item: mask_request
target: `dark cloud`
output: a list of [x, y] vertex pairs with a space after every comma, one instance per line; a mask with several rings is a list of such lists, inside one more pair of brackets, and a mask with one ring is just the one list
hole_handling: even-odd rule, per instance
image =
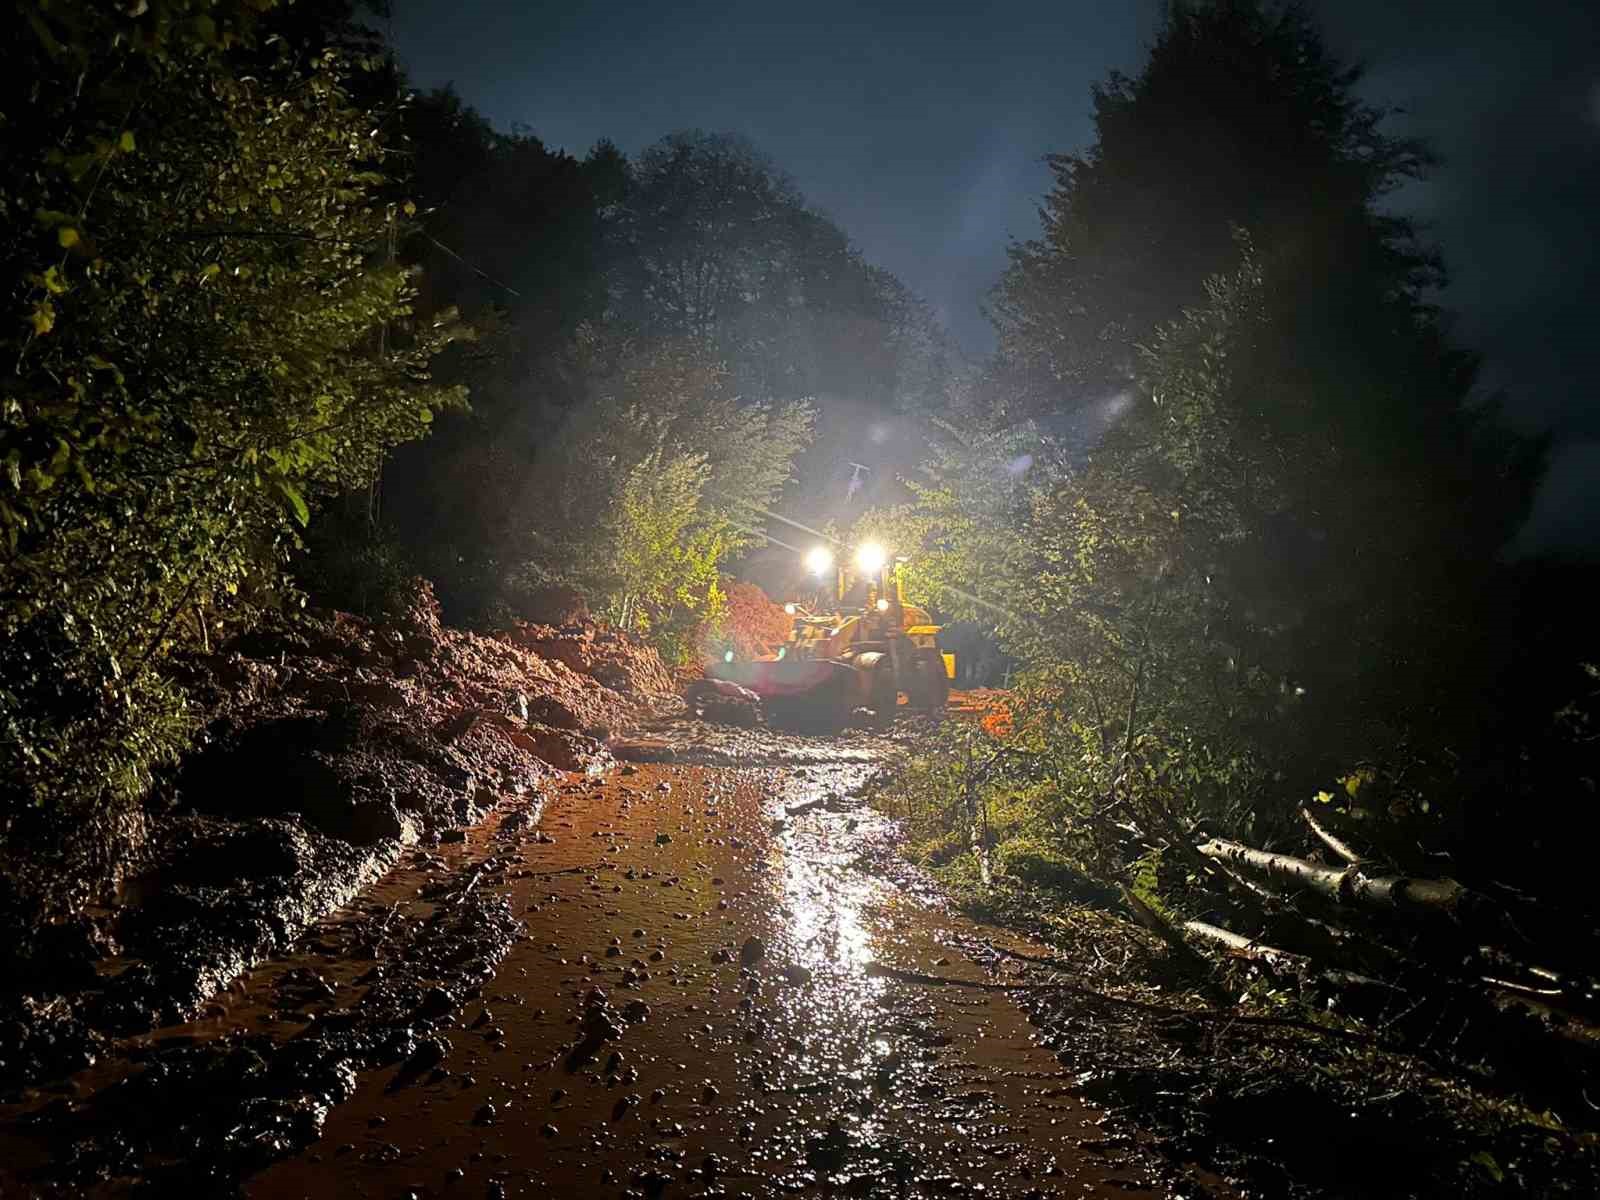
[[[527, 4], [508, 0], [397, 0], [393, 33], [419, 85], [450, 82], [498, 124], [524, 123], [552, 145], [580, 154], [602, 136], [633, 152], [670, 130], [689, 127], [742, 133], [766, 150], [874, 261], [897, 274], [932, 303], [966, 347], [982, 352], [993, 343], [977, 305], [1002, 268], [1007, 240], [1037, 232], [1036, 207], [1049, 182], [1040, 156], [1089, 143], [1089, 88], [1111, 69], [1136, 70], [1164, 4], [1047, 0], [1011, 3], [712, 2]], [[1553, 429], [1561, 445], [1526, 544], [1600, 547], [1587, 513], [1600, 511], [1600, 337], [1593, 328], [1600, 303], [1600, 24], [1592, 0], [1324, 0], [1314, 5], [1336, 50], [1368, 64], [1367, 97], [1404, 107], [1393, 128], [1430, 139], [1444, 160], [1431, 179], [1394, 197], [1394, 204], [1426, 220], [1456, 279], [1442, 300], [1459, 314], [1459, 334], [1487, 355], [1486, 381], [1507, 390], [1511, 417], [1527, 429]]]

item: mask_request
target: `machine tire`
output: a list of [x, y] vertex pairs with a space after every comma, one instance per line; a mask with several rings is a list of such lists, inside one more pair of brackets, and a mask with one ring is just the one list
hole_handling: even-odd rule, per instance
[[892, 664], [887, 655], [869, 669], [868, 707], [872, 709], [878, 726], [887, 727], [893, 723], [899, 695]]
[[934, 714], [942, 713], [948, 702], [949, 684], [942, 657], [937, 650], [920, 650], [913, 665], [915, 690], [912, 696], [913, 705]]

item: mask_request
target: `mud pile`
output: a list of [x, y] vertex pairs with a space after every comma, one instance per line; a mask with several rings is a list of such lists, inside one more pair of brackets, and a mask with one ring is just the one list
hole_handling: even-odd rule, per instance
[[613, 764], [606, 740], [629, 732], [642, 720], [682, 706], [658, 656], [632, 640], [594, 626], [524, 627], [517, 641], [445, 628], [430, 587], [419, 579], [406, 613], [384, 625], [341, 613], [313, 614], [238, 637], [216, 654], [183, 663], [181, 680], [206, 717], [197, 745], [148, 802], [148, 838], [108, 904], [11, 938], [0, 959], [0, 1092], [88, 1064], [106, 1036], [126, 1035], [197, 1015], [211, 996], [250, 965], [290, 944], [307, 926], [388, 869], [407, 844], [456, 839], [496, 807], [536, 809], [541, 788], [564, 772], [595, 774]]
[[656, 652], [624, 632], [587, 622], [558, 626], [518, 623], [500, 637], [507, 641], [599, 682], [615, 692], [632, 697], [654, 697], [676, 693], [675, 680]]

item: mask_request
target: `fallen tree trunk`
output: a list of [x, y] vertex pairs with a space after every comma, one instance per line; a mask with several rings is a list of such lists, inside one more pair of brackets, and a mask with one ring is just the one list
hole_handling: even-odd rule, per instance
[[1322, 966], [1310, 956], [1278, 948], [1215, 925], [1196, 920], [1185, 921], [1182, 927], [1185, 933], [1223, 946], [1234, 956], [1263, 963], [1274, 970], [1280, 970], [1345, 991], [1373, 991], [1391, 994], [1403, 990], [1394, 984], [1352, 971]]
[[1211, 964], [1194, 950], [1167, 920], [1137, 896], [1125, 885], [1120, 885], [1120, 891], [1124, 902], [1138, 923], [1161, 939], [1174, 953], [1179, 960], [1185, 962], [1195, 974], [1207, 998], [1220, 1007], [1232, 1005], [1235, 999], [1211, 978]]
[[1182, 928], [1185, 933], [1221, 945], [1235, 956], [1276, 966], [1287, 967], [1298, 971], [1310, 968], [1312, 960], [1308, 956], [1280, 949], [1212, 924], [1197, 920], [1184, 921]]
[[1450, 879], [1426, 879], [1396, 875], [1367, 875], [1358, 861], [1343, 868], [1328, 867], [1289, 855], [1260, 850], [1218, 837], [1197, 847], [1201, 856], [1257, 871], [1279, 886], [1297, 887], [1337, 904], [1351, 904], [1377, 910], [1392, 910], [1457, 918], [1473, 893]]
[[1363, 860], [1362, 856], [1307, 808], [1302, 805], [1300, 812], [1302, 817], [1315, 835], [1336, 855], [1352, 866], [1360, 864]]

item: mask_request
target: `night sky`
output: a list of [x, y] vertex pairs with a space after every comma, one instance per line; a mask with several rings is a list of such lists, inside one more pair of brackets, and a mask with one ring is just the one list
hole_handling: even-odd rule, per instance
[[[580, 156], [602, 136], [632, 154], [670, 131], [686, 128], [743, 133], [792, 176], [809, 199], [844, 228], [869, 260], [892, 271], [930, 302], [964, 347], [979, 354], [993, 346], [979, 303], [1002, 269], [1006, 242], [1037, 233], [1036, 207], [1049, 182], [1040, 156], [1089, 144], [1089, 87], [1113, 68], [1136, 73], [1164, 6], [1156, 0], [1036, 0], [991, 4], [675, 0], [545, 3], [510, 0], [394, 0], [393, 35], [417, 87], [449, 83], [498, 126], [526, 125], [549, 145]], [[1513, 423], [1556, 435], [1555, 460], [1521, 545], [1600, 554], [1600, 55], [1600, 18], [1592, 0], [1322, 0], [1314, 4], [1334, 49], [1369, 66], [1365, 98], [1407, 109], [1389, 129], [1426, 136], [1445, 160], [1430, 181], [1395, 197], [1395, 205], [1427, 221], [1456, 279], [1442, 301], [1459, 315], [1460, 337], [1487, 355], [1486, 381], [1506, 390]]]

